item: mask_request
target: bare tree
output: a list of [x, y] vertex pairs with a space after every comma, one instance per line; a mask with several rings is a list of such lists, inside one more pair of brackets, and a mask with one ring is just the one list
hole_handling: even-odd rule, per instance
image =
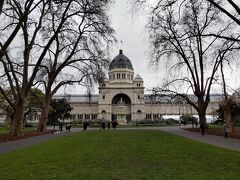
[[234, 12], [232, 12], [223, 5], [225, 4], [222, 4], [222, 0], [205, 0], [207, 1], [214, 5], [217, 8], [231, 19], [236, 23], [239, 25], [240, 25], [240, 4], [235, 3], [233, 0], [226, 0], [228, 1], [224, 3], [226, 4], [228, 4], [226, 5], [232, 7], [233, 11]]
[[[34, 61], [31, 54], [37, 38], [37, 36], [42, 26], [42, 20], [44, 16], [48, 10], [48, 3], [44, 1], [32, 2], [36, 8], [31, 9], [31, 13], [27, 11], [27, 17], [21, 20], [22, 16], [21, 15], [25, 10], [27, 1], [23, 1], [13, 4], [12, 1], [6, 1], [7, 8], [2, 12], [5, 16], [6, 20], [2, 25], [1, 29], [3, 33], [7, 34], [8, 28], [12, 26], [15, 22], [20, 25], [21, 33], [19, 31], [17, 38], [23, 40], [19, 42], [19, 47], [15, 47], [17, 52], [13, 52], [10, 45], [8, 51], [3, 51], [5, 56], [0, 59], [1, 64], [3, 67], [6, 79], [9, 84], [14, 101], [11, 101], [5, 94], [2, 86], [0, 86], [0, 90], [3, 95], [7, 101], [12, 107], [14, 111], [12, 121], [11, 134], [16, 135], [22, 135], [22, 129], [24, 117], [24, 113], [27, 102], [27, 97], [32, 85], [34, 79], [38, 70], [38, 67], [41, 62], [42, 57], [37, 64], [36, 62], [36, 68], [32, 70], [29, 66], [30, 63]], [[5, 47], [1, 45], [2, 51]], [[17, 55], [19, 58], [12, 58]], [[42, 52], [42, 56], [44, 56], [45, 52]]]
[[2, 9], [4, 4], [4, 0], [1, 0], [0, 3], [0, 15], [2, 13]]
[[[195, 108], [199, 115], [200, 123], [205, 125], [206, 121], [206, 110], [209, 102], [212, 85], [217, 79], [216, 74], [218, 71], [221, 62], [229, 53], [239, 47], [235, 47], [235, 41], [231, 41], [226, 39], [220, 39], [217, 37], [205, 35], [208, 34], [216, 34], [224, 36], [231, 32], [232, 23], [225, 23], [219, 16], [220, 12], [209, 3], [204, 1], [192, 0], [179, 1], [159, 1], [154, 8], [152, 8], [150, 21], [148, 25], [152, 47], [153, 64], [159, 64], [160, 61], [167, 60], [167, 67], [169, 70], [169, 78], [163, 86], [163, 87], [154, 89], [155, 93], [163, 92], [168, 93], [174, 96], [180, 96]], [[197, 103], [188, 97], [189, 89], [197, 97]]]
[[[240, 25], [240, 4], [238, 3], [236, 3], [231, 0], [225, 0], [227, 1], [219, 0], [200, 0], [203, 1], [208, 2], [210, 3], [221, 12], [225, 15], [230, 18], [230, 20], [234, 22], [239, 25]], [[150, 3], [150, 7], [155, 5], [156, 6], [160, 5], [161, 3], [165, 3], [165, 5], [170, 6], [176, 4], [180, 5], [189, 1], [190, 0], [157, 0], [153, 1], [145, 0], [133, 0], [131, 1], [133, 9], [132, 7], [133, 12], [139, 12], [139, 9], [145, 9], [142, 7], [148, 7], [149, 9], [149, 5]], [[235, 33], [223, 35], [221, 34], [210, 33], [208, 34], [204, 34], [204, 36], [211, 36], [216, 37], [222, 39], [226, 39], [228, 40], [240, 42], [239, 38], [237, 38]], [[236, 28], [236, 32], [239, 32], [239, 28]]]
[[[240, 25], [240, 5], [239, 1], [237, 4], [237, 0], [236, 1], [232, 0], [224, 0], [226, 1], [220, 0], [204, 0], [210, 3], [231, 19], [236, 23], [239, 25]], [[143, 6], [147, 5], [145, 4], [150, 2], [147, 0], [133, 0], [132, 3], [134, 6], [134, 8]], [[166, 1], [169, 3], [167, 4], [172, 4], [176, 3], [180, 1], [182, 2], [188, 0], [168, 0]], [[160, 3], [167, 0], [155, 0], [155, 3]]]
[[[5, 8], [3, 13], [6, 20], [1, 26], [2, 28], [2, 32], [6, 32], [10, 24], [15, 21], [20, 25], [21, 33], [18, 33], [18, 41], [16, 41], [17, 46], [11, 46], [8, 51], [3, 51], [4, 57], [0, 59], [1, 65], [4, 69], [3, 78], [7, 79], [14, 98], [13, 103], [4, 93], [4, 87], [0, 85], [0, 91], [6, 99], [9, 104], [13, 107], [14, 111], [13, 121], [11, 130], [11, 134], [16, 135], [21, 135], [24, 116], [24, 111], [27, 104], [27, 98], [30, 90], [36, 79], [40, 70], [44, 64], [45, 58], [54, 41], [58, 36], [60, 34], [64, 36], [63, 30], [66, 28], [70, 30], [73, 24], [69, 23], [75, 18], [76, 22], [80, 8], [84, 3], [89, 5], [92, 3], [108, 4], [109, 0], [99, 1], [69, 0], [70, 1], [56, 1], [42, 0], [34, 1], [34, 9], [27, 13], [27, 18], [22, 19], [21, 16], [29, 2], [27, 1], [21, 1], [17, 3], [17, 7], [9, 1], [9, 3], [5, 3], [9, 8]], [[54, 31], [47, 31], [49, 24], [53, 22], [47, 18], [51, 18], [50, 14], [54, 13], [58, 10], [60, 16], [54, 20]], [[2, 43], [1, 48], [5, 49]], [[17, 22], [21, 19], [21, 23]]]
[[[114, 30], [110, 27], [110, 23], [106, 11], [107, 2], [95, 1], [81, 1], [79, 8], [73, 7], [78, 10], [75, 12], [77, 15], [57, 36], [52, 45], [49, 49], [47, 55], [41, 66], [37, 83], [43, 83], [44, 85], [45, 93], [39, 126], [40, 131], [46, 131], [46, 123], [48, 118], [49, 106], [52, 97], [62, 86], [71, 85], [75, 83], [85, 85], [85, 81], [88, 80], [88, 84], [92, 82], [96, 76], [96, 72], [101, 72], [102, 70], [109, 62], [106, 56], [108, 44], [114, 40], [113, 34]], [[57, 19], [58, 13], [56, 12], [51, 16], [52, 26], [45, 30], [47, 31], [55, 31], [55, 23], [54, 19]]]
[[[225, 80], [224, 69], [224, 67], [227, 65], [223, 66], [224, 62], [223, 59], [220, 63], [220, 70], [222, 78], [222, 85], [223, 89], [224, 99], [221, 103], [220, 101], [220, 106], [224, 107], [223, 108], [224, 116], [224, 120], [227, 125], [228, 129], [230, 133], [233, 132], [234, 132], [234, 126], [233, 122], [232, 109], [231, 109], [234, 103], [234, 101], [232, 97], [229, 97], [228, 93], [227, 92], [227, 85]], [[229, 64], [231, 64], [227, 61], [229, 60], [225, 61]]]
[[21, 25], [26, 18], [36, 9], [41, 2], [43, 0], [38, 0], [37, 2], [33, 0], [25, 0], [24, 5], [23, 7], [17, 0], [2, 0], [0, 6], [0, 17], [1, 22], [5, 22], [6, 21], [5, 17], [9, 20], [6, 27], [5, 25], [4, 27], [5, 23], [3, 23], [3, 28], [1, 25], [0, 33], [1, 37], [0, 46], [1, 44], [0, 51], [0, 59], [4, 56], [8, 48], [13, 41], [17, 35], [21, 27]]

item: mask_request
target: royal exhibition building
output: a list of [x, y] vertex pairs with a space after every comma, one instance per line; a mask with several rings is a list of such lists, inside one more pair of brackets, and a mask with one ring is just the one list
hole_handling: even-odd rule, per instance
[[[137, 122], [143, 120], [151, 121], [160, 119], [164, 116], [178, 117], [183, 114], [188, 114], [197, 116], [195, 109], [183, 100], [174, 101], [170, 101], [168, 97], [164, 96], [154, 96], [150, 94], [144, 94], [144, 80], [139, 74], [135, 74], [132, 64], [128, 57], [124, 55], [121, 49], [119, 53], [111, 62], [108, 69], [108, 75], [99, 86], [99, 94], [78, 94], [74, 95], [70, 94], [66, 95], [55, 95], [53, 99], [60, 99], [65, 98], [70, 104], [72, 108], [70, 121], [75, 121], [79, 122], [100, 120], [109, 121], [117, 120], [119, 124], [126, 124], [130, 122]], [[212, 116], [212, 111], [219, 109], [219, 103], [222, 99], [222, 95], [218, 94], [211, 94], [211, 99], [206, 114]], [[31, 121], [38, 123], [40, 116], [40, 112], [31, 114]], [[0, 120], [3, 124], [5, 118], [1, 116]], [[194, 99], [194, 95], [188, 95], [190, 96]]]
[[[128, 57], [124, 55], [122, 50], [120, 50], [118, 55], [111, 61], [108, 71], [108, 76], [99, 86], [99, 94], [83, 95], [57, 95], [53, 98], [59, 99], [62, 98], [66, 98], [71, 105], [73, 109], [71, 112], [72, 120], [81, 121], [105, 120], [110, 121], [117, 120], [121, 124], [125, 124], [136, 121], [145, 120], [153, 120], [160, 119], [164, 115], [196, 114], [196, 111], [188, 104], [183, 101], [179, 102], [170, 102], [167, 98], [156, 97], [149, 94], [144, 94], [144, 80], [139, 74], [135, 74], [132, 64]], [[211, 101], [206, 112], [210, 115], [213, 110], [218, 108], [218, 104], [221, 99], [221, 95], [211, 95]]]

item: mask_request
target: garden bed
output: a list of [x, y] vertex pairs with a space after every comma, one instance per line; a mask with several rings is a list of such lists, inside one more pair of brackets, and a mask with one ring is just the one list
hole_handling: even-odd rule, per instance
[[41, 132], [34, 130], [30, 131], [28, 131], [24, 132], [24, 135], [22, 136], [12, 136], [8, 134], [0, 134], [0, 143], [3, 142], [18, 140], [31, 137], [36, 136], [47, 134], [52, 133], [52, 131]]

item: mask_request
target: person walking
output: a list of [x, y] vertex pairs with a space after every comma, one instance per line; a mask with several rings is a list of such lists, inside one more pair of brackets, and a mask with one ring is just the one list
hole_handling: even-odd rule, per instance
[[228, 136], [228, 127], [226, 123], [224, 125], [224, 137], [227, 138]]
[[89, 127], [89, 122], [88, 121], [84, 121], [83, 124], [83, 130], [87, 130], [88, 125]]
[[105, 121], [102, 121], [102, 129], [105, 130]]
[[110, 121], [108, 121], [107, 124], [108, 129], [110, 130]]
[[63, 123], [61, 122], [60, 121], [59, 128], [60, 132], [62, 132], [63, 127]]
[[115, 131], [117, 124], [118, 126], [118, 123], [115, 119], [112, 123], [112, 125]]
[[205, 130], [206, 128], [204, 123], [202, 123], [200, 124], [200, 128], [202, 135], [203, 137], [205, 133]]
[[67, 129], [70, 133], [71, 127], [71, 123], [67, 123], [66, 126], [66, 131]]

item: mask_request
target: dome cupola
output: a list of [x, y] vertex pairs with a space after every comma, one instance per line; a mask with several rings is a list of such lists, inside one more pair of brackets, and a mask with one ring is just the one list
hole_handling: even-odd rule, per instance
[[141, 81], [143, 81], [142, 77], [138, 74], [136, 75], [134, 80]]
[[119, 69], [121, 68], [133, 70], [132, 64], [128, 57], [124, 55], [122, 50], [119, 50], [119, 54], [114, 58], [110, 64], [109, 69], [110, 71], [114, 69]]
[[132, 64], [128, 57], [124, 55], [122, 50], [119, 50], [119, 54], [114, 58], [110, 64], [109, 69], [108, 75], [109, 75], [110, 84], [117, 84], [117, 85], [121, 84], [121, 86], [125, 86], [123, 85], [129, 86], [129, 84], [133, 84], [134, 76], [134, 72]]

